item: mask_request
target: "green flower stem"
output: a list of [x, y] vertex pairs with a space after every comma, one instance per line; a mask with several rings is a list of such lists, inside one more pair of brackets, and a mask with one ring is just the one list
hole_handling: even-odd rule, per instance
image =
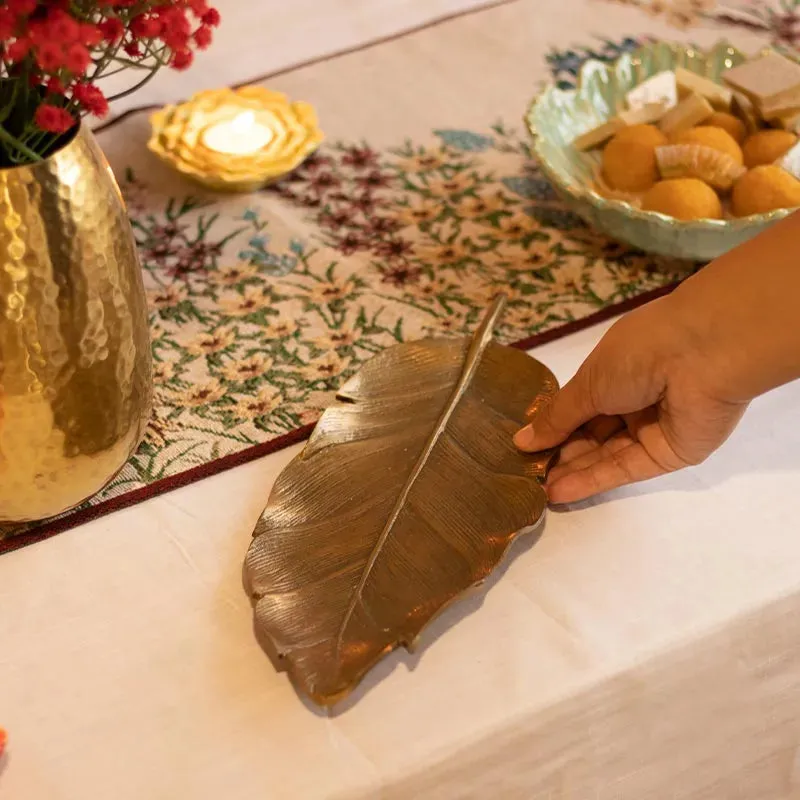
[[42, 157], [9, 133], [5, 128], [0, 125], [0, 142], [1, 142], [14, 148], [24, 155], [24, 156], [32, 161], [37, 162], [41, 161]]

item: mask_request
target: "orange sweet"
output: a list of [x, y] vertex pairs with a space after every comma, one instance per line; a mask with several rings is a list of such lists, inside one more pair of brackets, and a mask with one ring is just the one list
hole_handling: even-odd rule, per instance
[[648, 190], [658, 179], [658, 172], [655, 154], [656, 147], [668, 144], [667, 138], [659, 129], [652, 125], [633, 125], [619, 131], [603, 149], [603, 177], [612, 189], [627, 192], [639, 192]]
[[642, 204], [644, 210], [655, 211], [684, 221], [700, 219], [720, 219], [722, 215], [721, 203], [715, 191], [701, 180], [694, 178], [678, 178], [659, 181], [645, 194]]
[[704, 126], [717, 127], [726, 131], [740, 146], [744, 141], [747, 134], [747, 130], [743, 121], [737, 117], [729, 113], [720, 111], [716, 111], [704, 122]]
[[732, 209], [734, 214], [740, 217], [769, 212], [778, 209], [800, 207], [800, 180], [776, 165], [769, 164], [755, 167], [743, 175], [734, 185], [732, 195]]
[[672, 139], [672, 144], [689, 144], [705, 146], [719, 151], [729, 156], [740, 166], [743, 162], [743, 155], [741, 149], [733, 137], [725, 130], [719, 127], [708, 126], [704, 125], [690, 129], [676, 135]]
[[797, 141], [797, 136], [790, 131], [775, 129], [759, 131], [747, 138], [743, 145], [744, 163], [749, 168], [773, 163], [787, 152]]

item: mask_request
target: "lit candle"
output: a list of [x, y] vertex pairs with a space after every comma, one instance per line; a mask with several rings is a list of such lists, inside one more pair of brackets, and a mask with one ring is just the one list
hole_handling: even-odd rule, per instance
[[252, 110], [237, 114], [234, 118], [216, 123], [205, 130], [202, 137], [204, 145], [215, 152], [232, 155], [245, 155], [255, 153], [267, 145], [273, 137], [272, 131], [267, 127], [258, 123]]

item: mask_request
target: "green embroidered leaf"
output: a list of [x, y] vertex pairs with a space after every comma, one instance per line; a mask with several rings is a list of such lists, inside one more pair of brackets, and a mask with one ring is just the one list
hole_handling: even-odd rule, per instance
[[462, 130], [450, 129], [436, 130], [433, 133], [440, 138], [446, 145], [462, 151], [471, 152], [482, 152], [491, 148], [494, 144], [494, 140], [490, 137]]

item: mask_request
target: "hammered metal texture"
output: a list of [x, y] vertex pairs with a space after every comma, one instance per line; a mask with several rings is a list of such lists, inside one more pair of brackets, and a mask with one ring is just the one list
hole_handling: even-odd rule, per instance
[[69, 144], [42, 163], [0, 171], [0, 487], [0, 523], [39, 520], [72, 508], [102, 488], [121, 468], [141, 440], [152, 404], [151, 358], [144, 290], [135, 244], [121, 194], [109, 166], [90, 132], [81, 129]]

